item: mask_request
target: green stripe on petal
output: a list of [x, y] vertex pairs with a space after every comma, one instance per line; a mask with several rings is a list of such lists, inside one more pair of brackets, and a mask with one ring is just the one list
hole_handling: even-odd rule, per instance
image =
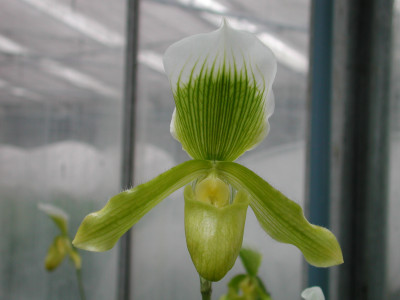
[[318, 267], [327, 267], [343, 263], [342, 253], [339, 245], [335, 237], [328, 229], [310, 224], [305, 218], [301, 207], [296, 203], [289, 199], [253, 172], [245, 167], [232, 162], [216, 162], [216, 169], [221, 178], [225, 178], [230, 183], [237, 189], [245, 189], [251, 195], [250, 204], [259, 222], [264, 230], [273, 238], [280, 242], [293, 244], [301, 250], [306, 260], [311, 264]]
[[76, 247], [91, 251], [105, 251], [111, 249], [122, 235], [127, 231], [145, 215], [149, 211], [161, 201], [173, 192], [190, 182], [200, 177], [207, 175], [213, 166], [209, 161], [192, 160], [183, 163], [167, 171], [150, 181], [131, 189], [118, 194], [111, 198], [104, 208], [97, 212], [92, 213], [86, 216], [79, 228], [73, 243]]
[[171, 124], [171, 133], [181, 143], [184, 150], [193, 158], [211, 160], [232, 161], [261, 142], [269, 130], [268, 118], [273, 113], [274, 103], [271, 86], [276, 72], [276, 61], [271, 51], [254, 36], [248, 33], [234, 30], [225, 23], [220, 29], [212, 33], [196, 35], [182, 40], [168, 48], [164, 57], [164, 65], [172, 87], [176, 105]]

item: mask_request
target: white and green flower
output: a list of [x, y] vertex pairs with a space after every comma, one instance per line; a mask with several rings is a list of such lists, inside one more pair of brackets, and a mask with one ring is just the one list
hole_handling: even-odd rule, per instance
[[234, 264], [242, 243], [246, 213], [248, 205], [252, 208], [262, 228], [272, 237], [278, 241], [292, 244], [299, 248], [308, 262], [315, 266], [326, 267], [343, 263], [340, 247], [334, 235], [327, 229], [310, 224], [304, 217], [301, 207], [289, 199], [252, 171], [241, 165], [233, 162], [242, 154], [258, 145], [269, 132], [268, 120], [274, 109], [272, 86], [276, 71], [276, 61], [272, 52], [253, 35], [232, 29], [225, 21], [221, 28], [211, 33], [197, 35], [184, 39], [169, 47], [164, 55], [164, 67], [169, 78], [176, 104], [171, 123], [171, 134], [181, 143], [183, 148], [193, 159], [176, 166], [148, 182], [116, 195], [100, 211], [89, 214], [83, 221], [73, 242], [79, 248], [94, 251], [104, 251], [112, 248], [121, 236], [155, 206], [174, 191], [186, 185], [184, 194], [185, 202], [185, 229], [188, 248], [196, 269], [203, 278], [212, 281], [220, 280]]
[[200, 34], [184, 39], [169, 47], [164, 55], [164, 66], [170, 81], [175, 100], [176, 108], [173, 114], [171, 125], [171, 134], [181, 143], [183, 148], [192, 158], [215, 161], [233, 161], [246, 151], [252, 149], [262, 141], [269, 131], [268, 118], [272, 115], [274, 108], [274, 100], [272, 90], [272, 84], [275, 77], [277, 67], [275, 58], [271, 51], [252, 34], [232, 29], [224, 22], [223, 26], [216, 31], [208, 34]]

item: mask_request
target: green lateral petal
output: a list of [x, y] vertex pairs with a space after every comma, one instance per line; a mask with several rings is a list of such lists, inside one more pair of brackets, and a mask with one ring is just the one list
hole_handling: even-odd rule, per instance
[[228, 271], [232, 268], [237, 258], [242, 244], [245, 221], [248, 204], [248, 196], [244, 191], [239, 191], [236, 196], [233, 204], [218, 208], [210, 204], [196, 200], [193, 191], [192, 186], [188, 185], [185, 189], [184, 193], [185, 203], [185, 231], [187, 246], [193, 262], [199, 275], [205, 279], [211, 281], [218, 281], [223, 278]]
[[225, 22], [221, 28], [211, 33], [196, 35], [182, 40], [169, 47], [164, 56], [164, 65], [172, 87], [176, 105], [171, 124], [171, 133], [181, 143], [184, 150], [193, 158], [211, 160], [232, 161], [248, 150], [253, 148], [262, 141], [269, 131], [268, 117], [272, 114], [274, 107], [274, 101], [271, 87], [276, 73], [276, 61], [271, 51], [252, 34], [232, 29]]
[[70, 250], [69, 256], [74, 265], [77, 270], [80, 270], [82, 266], [82, 260], [80, 255], [77, 250], [73, 249]]
[[260, 177], [250, 170], [238, 164], [230, 162], [216, 162], [216, 168], [218, 173], [234, 186], [239, 189], [246, 189], [251, 196], [250, 204], [255, 214], [263, 229], [273, 238], [280, 242], [293, 244], [301, 250], [306, 260], [311, 264], [318, 267], [327, 267], [343, 263], [342, 253], [339, 245], [335, 237], [328, 229], [310, 224], [304, 217], [301, 207], [296, 203], [292, 201], [270, 185]]
[[261, 264], [262, 258], [261, 254], [258, 252], [252, 249], [248, 248], [242, 248], [239, 254], [242, 262], [248, 274], [252, 276], [257, 276], [258, 270]]
[[68, 214], [59, 208], [50, 204], [40, 203], [38, 205], [38, 209], [42, 211], [48, 215], [54, 222], [63, 234], [67, 235], [68, 221]]
[[118, 194], [111, 198], [104, 208], [97, 212], [92, 213], [86, 216], [79, 228], [73, 243], [76, 247], [91, 251], [105, 251], [111, 249], [122, 235], [127, 231], [145, 215], [150, 210], [171, 193], [199, 177], [207, 175], [212, 166], [211, 162], [207, 161], [192, 160], [183, 163], [169, 170], [148, 182], [131, 189]]
[[263, 282], [259, 276], [256, 276], [255, 279], [257, 280], [258, 286], [260, 290], [260, 294], [265, 294], [268, 298], [265, 299], [271, 299], [270, 295], [265, 286]]

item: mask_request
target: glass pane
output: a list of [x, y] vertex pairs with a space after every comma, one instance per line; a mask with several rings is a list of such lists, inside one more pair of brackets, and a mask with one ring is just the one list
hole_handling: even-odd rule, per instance
[[394, 5], [393, 26], [392, 30], [393, 34], [392, 65], [391, 94], [390, 150], [389, 167], [389, 194], [388, 217], [388, 254], [387, 258], [388, 268], [388, 292], [389, 300], [400, 299], [400, 284], [399, 280], [400, 274], [400, 254], [399, 250], [400, 244], [400, 222], [398, 216], [400, 209], [400, 188], [399, 184], [400, 180], [400, 86], [399, 88], [400, 75], [400, 0], [395, 0]]
[[[221, 24], [221, 15], [227, 15], [232, 26], [255, 33], [274, 50], [279, 62], [278, 73], [273, 87], [276, 101], [275, 114], [270, 118], [271, 131], [265, 142], [241, 157], [240, 162], [256, 172], [293, 199], [302, 205], [304, 194], [306, 106], [305, 102], [308, 59], [308, 26], [310, 1], [214, 1], [168, 1], [141, 1], [138, 101], [138, 140], [136, 152], [136, 182], [142, 183], [182, 161], [190, 159], [178, 143], [170, 136], [169, 129], [174, 103], [168, 80], [163, 70], [162, 55], [169, 45], [189, 35], [213, 31]], [[166, 199], [149, 213], [133, 229], [133, 299], [196, 299], [200, 297], [198, 277], [186, 247], [183, 216], [184, 204], [181, 190]], [[244, 244], [258, 249], [263, 255], [263, 263], [260, 273], [275, 299], [296, 299], [300, 298], [302, 261], [301, 254], [295, 247], [275, 242], [259, 226], [252, 211], [249, 209], [245, 232]], [[244, 269], [238, 261], [222, 282], [214, 284], [213, 288], [215, 300], [227, 291], [226, 281]]]
[[[17, 300], [34, 299], [79, 299], [78, 286], [74, 268], [67, 258], [52, 274], [45, 271], [44, 261], [48, 248], [59, 230], [43, 212], [38, 210], [38, 202], [56, 205], [69, 214], [69, 233], [73, 237], [80, 222], [86, 214], [103, 206], [106, 199], [119, 190], [121, 127], [125, 10], [124, 1], [34, 0], [3, 0], [0, 5], [0, 243], [0, 298]], [[82, 251], [82, 276], [87, 299], [114, 299], [116, 293], [117, 249], [107, 253], [97, 254]]]

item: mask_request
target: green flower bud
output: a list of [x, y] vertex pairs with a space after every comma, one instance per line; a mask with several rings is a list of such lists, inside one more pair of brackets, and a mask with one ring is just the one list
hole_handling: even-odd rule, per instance
[[199, 275], [209, 281], [218, 281], [223, 278], [228, 271], [232, 268], [238, 256], [242, 244], [244, 227], [246, 216], [247, 208], [249, 204], [248, 195], [243, 191], [238, 192], [232, 204], [229, 204], [229, 186], [220, 179], [212, 177], [209, 177], [198, 183], [194, 190], [191, 185], [186, 186], [184, 193], [185, 203], [185, 230], [187, 246], [193, 262]]

